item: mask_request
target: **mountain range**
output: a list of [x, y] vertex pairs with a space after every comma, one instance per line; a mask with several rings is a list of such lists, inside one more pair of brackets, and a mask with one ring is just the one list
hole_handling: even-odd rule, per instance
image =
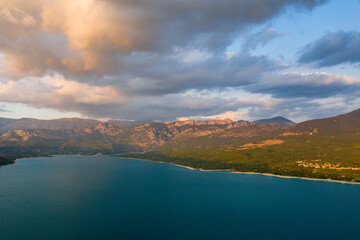
[[[11, 119], [13, 118], [0, 118], [0, 131], [5, 131], [27, 129], [37, 129], [60, 130], [73, 129], [82, 128], [93, 127], [101, 122], [97, 120], [90, 119], [74, 118], [65, 118], [49, 120], [42, 120], [31, 118]], [[296, 124], [290, 120], [282, 117], [277, 117], [275, 118], [258, 120], [253, 122], [255, 124], [270, 124], [280, 126], [295, 126]], [[131, 127], [142, 124], [147, 122], [125, 121], [110, 120], [106, 123], [113, 123], [123, 127]], [[199, 122], [205, 122], [204, 120]], [[208, 122], [211, 124], [211, 121]]]
[[3, 132], [0, 136], [0, 148], [5, 149], [13, 149], [21, 146], [21, 150], [36, 149], [46, 149], [55, 151], [77, 153], [110, 153], [136, 151], [148, 151], [178, 137], [205, 136], [211, 134], [216, 134], [220, 133], [239, 136], [260, 136], [278, 129], [282, 129], [287, 127], [291, 121], [283, 118], [277, 118], [265, 120], [268, 124], [264, 125], [259, 122], [250, 122], [242, 120], [238, 121], [226, 120], [198, 121], [193, 120], [168, 122], [163, 123], [157, 122], [151, 122], [139, 124], [131, 122], [125, 122], [113, 121], [103, 122], [87, 119], [73, 118], [69, 119], [46, 120], [28, 119], [1, 119], [1, 129]]
[[173, 163], [199, 168], [210, 169], [225, 169], [306, 177], [327, 178], [350, 181], [360, 181], [360, 109], [350, 113], [328, 118], [307, 121], [297, 124], [287, 119], [280, 117], [259, 120], [254, 122], [225, 120], [199, 121], [190, 120], [186, 121], [137, 123], [116, 121], [102, 122], [94, 120], [77, 118], [52, 120], [20, 119], [0, 119], [0, 161], [7, 154], [29, 154], [33, 155], [54, 154], [112, 154], [121, 153], [133, 157]]

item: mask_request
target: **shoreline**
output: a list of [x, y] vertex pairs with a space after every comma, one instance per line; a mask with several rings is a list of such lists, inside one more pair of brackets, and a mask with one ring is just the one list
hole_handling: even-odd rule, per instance
[[52, 156], [38, 156], [26, 157], [16, 158], [13, 163], [3, 164], [5, 165], [0, 165], [0, 167], [4, 167], [16, 164], [17, 161], [20, 160], [24, 160], [32, 158], [41, 158], [52, 157], [55, 155], [50, 155]]
[[337, 180], [327, 179], [316, 178], [302, 177], [292, 176], [280, 175], [269, 173], [248, 172], [235, 171], [231, 169], [211, 169], [195, 168], [184, 165], [177, 164], [169, 162], [157, 161], [152, 160], [148, 159], [131, 158], [123, 157], [117, 157], [120, 158], [127, 159], [131, 159], [143, 161], [147, 161], [159, 163], [168, 164], [184, 168], [191, 170], [196, 171], [196, 170], [206, 172], [227, 172], [236, 174], [257, 175], [261, 175], [265, 176], [282, 178], [289, 179], [300, 179], [310, 181], [319, 181], [336, 183], [345, 184], [360, 185], [360, 182], [354, 182]]
[[[212, 169], [194, 168], [189, 166], [172, 163], [170, 162], [156, 161], [148, 159], [144, 159], [127, 157], [116, 156], [106, 155], [102, 155], [105, 156], [126, 159], [132, 159], [136, 160], [153, 162], [158, 163], [167, 164], [179, 167], [185, 168], [189, 170], [195, 171], [212, 172], [227, 172], [236, 174], [257, 175], [261, 175], [265, 176], [282, 178], [291, 179], [300, 179], [310, 181], [317, 181], [330, 182], [344, 184], [360, 185], [360, 182], [354, 182], [337, 180], [327, 179], [315, 178], [303, 177], [280, 175], [270, 173], [248, 172], [235, 171], [231, 169]], [[6, 164], [4, 165], [0, 165], [0, 167], [3, 167], [8, 166], [14, 164], [19, 160], [22, 160], [30, 158], [46, 157], [44, 156], [40, 156], [36, 157], [31, 157], [19, 158], [15, 159], [13, 163]], [[82, 155], [70, 155], [73, 156], [84, 156]], [[96, 155], [86, 155], [89, 156], [98, 156]]]
[[18, 158], [14, 160], [14, 162], [1, 165], [0, 166], [0, 167], [4, 167], [9, 166], [15, 164], [17, 160], [26, 159], [24, 158]]

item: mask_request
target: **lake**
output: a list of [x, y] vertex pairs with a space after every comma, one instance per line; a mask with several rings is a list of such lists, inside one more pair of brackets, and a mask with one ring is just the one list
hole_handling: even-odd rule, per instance
[[35, 158], [19, 160], [14, 164], [0, 168], [0, 240], [23, 240], [122, 239], [290, 239], [360, 239], [360, 185], [356, 185], [298, 179], [288, 179], [268, 176], [239, 174], [228, 172], [213, 172], [194, 170], [172, 165], [139, 160], [114, 158], [106, 156], [58, 156], [50, 158]]

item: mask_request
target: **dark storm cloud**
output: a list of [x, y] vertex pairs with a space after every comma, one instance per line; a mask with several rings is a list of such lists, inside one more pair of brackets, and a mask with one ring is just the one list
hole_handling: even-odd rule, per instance
[[300, 63], [308, 64], [312, 64], [316, 67], [321, 67], [332, 66], [340, 64], [352, 63], [356, 63], [360, 62], [360, 32], [348, 32], [340, 31], [335, 33], [328, 33], [324, 36], [315, 42], [311, 43], [306, 46], [300, 51], [301, 55], [298, 61]]

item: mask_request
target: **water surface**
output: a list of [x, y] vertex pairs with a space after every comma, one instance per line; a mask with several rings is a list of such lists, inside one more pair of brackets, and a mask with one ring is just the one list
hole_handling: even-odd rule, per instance
[[267, 176], [236, 174], [228, 172], [203, 172], [166, 164], [137, 160], [113, 158], [105, 156], [88, 157], [72, 156], [58, 156], [51, 158], [37, 158], [18, 160], [16, 164], [0, 168], [0, 240], [15, 240], [19, 239], [34, 240], [50, 239], [54, 240], [105, 239], [274, 239], [359, 239], [360, 223], [360, 185], [355, 185], [296, 179], [287, 179]]

